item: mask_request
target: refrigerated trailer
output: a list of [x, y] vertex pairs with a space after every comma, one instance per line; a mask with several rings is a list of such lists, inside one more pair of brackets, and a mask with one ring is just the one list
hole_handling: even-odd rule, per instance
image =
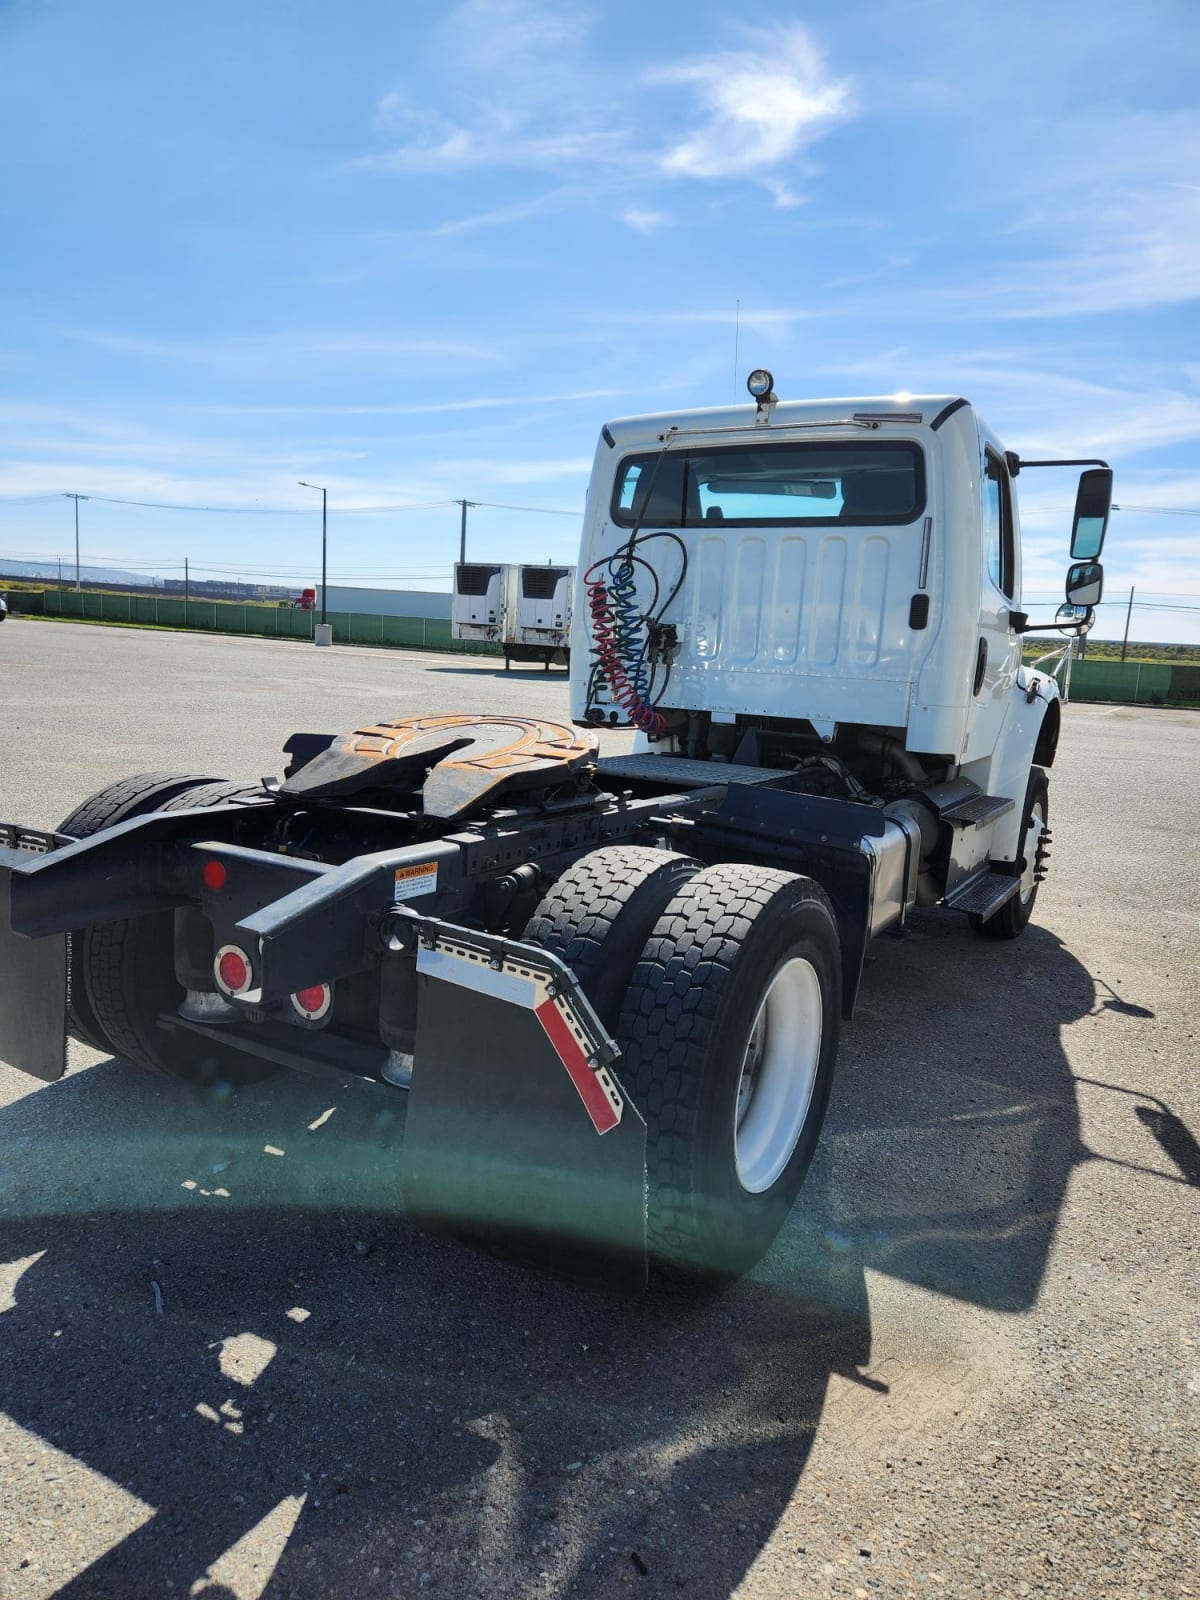
[[547, 670], [553, 664], [569, 667], [572, 602], [575, 568], [568, 566], [521, 564], [516, 568], [515, 605], [508, 610], [503, 636], [506, 671], [513, 662], [542, 662]]
[[[1005, 449], [967, 400], [953, 395], [786, 403], [764, 371], [751, 375], [751, 405], [613, 420], [600, 430], [576, 574], [568, 722], [518, 714], [421, 716], [291, 737], [282, 778], [248, 786], [153, 773], [102, 789], [54, 830], [0, 824], [0, 1059], [46, 1080], [64, 1071], [64, 1033], [174, 1079], [231, 1084], [277, 1069], [355, 1076], [407, 1104], [401, 1179], [408, 1212], [433, 1227], [503, 1243], [573, 1272], [588, 1261], [705, 1275], [745, 1271], [769, 1245], [800, 1189], [826, 1114], [842, 1024], [853, 1016], [869, 941], [925, 906], [944, 906], [987, 942], [1018, 938], [1033, 915], [1050, 848], [1048, 772], [1056, 757], [1062, 710], [1054, 678], [1021, 664], [1021, 636], [1035, 626], [1085, 631], [1098, 601], [1113, 476], [1103, 462], [1030, 462]], [[1082, 467], [1061, 610], [1036, 624], [1022, 607], [1017, 477], [1032, 467]], [[481, 586], [455, 590], [486, 613], [455, 624], [500, 629], [506, 567], [473, 567]], [[633, 753], [600, 757], [597, 728], [636, 728]]]
[[509, 563], [455, 563], [451, 614], [453, 639], [502, 642], [511, 617], [516, 613], [516, 567]]

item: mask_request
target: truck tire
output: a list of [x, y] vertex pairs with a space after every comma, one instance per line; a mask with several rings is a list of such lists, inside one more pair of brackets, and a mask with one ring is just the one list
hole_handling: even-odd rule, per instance
[[982, 937], [998, 940], [1013, 940], [1021, 934], [1031, 919], [1039, 886], [1049, 854], [1048, 801], [1048, 783], [1044, 770], [1032, 766], [1027, 788], [1021, 832], [1018, 847], [1018, 856], [1024, 863], [1020, 891], [987, 920], [971, 913], [969, 920], [973, 931]]
[[722, 863], [693, 875], [664, 910], [637, 964], [615, 1035], [624, 1055], [617, 1070], [647, 1122], [648, 1242], [652, 1262], [663, 1270], [706, 1278], [736, 1276], [752, 1266], [770, 1245], [795, 1200], [813, 1156], [828, 1103], [837, 1051], [840, 1013], [840, 945], [835, 914], [825, 891], [811, 879], [764, 867]]
[[540, 902], [522, 937], [561, 958], [576, 976], [606, 1029], [613, 1031], [637, 961], [662, 911], [682, 886], [701, 869], [699, 861], [661, 849], [630, 846], [610, 846], [597, 849], [574, 863]]
[[[58, 831], [79, 838], [89, 837], [121, 822], [157, 809], [163, 802], [184, 791], [212, 782], [211, 776], [151, 772], [138, 775], [110, 784], [81, 803], [60, 823]], [[98, 1051], [112, 1054], [113, 1046], [103, 1035], [90, 1005], [82, 982], [72, 982], [72, 956], [83, 936], [83, 929], [67, 934], [67, 969], [68, 985], [67, 1030], [70, 1035]]]
[[[184, 996], [176, 979], [173, 961], [173, 913], [161, 912], [138, 918], [117, 921], [86, 929], [79, 953], [85, 992], [97, 1022], [113, 1053], [164, 1076], [208, 1087], [258, 1082], [277, 1071], [272, 1064], [188, 1034], [168, 1036], [156, 1025], [160, 1014], [174, 1010]], [[211, 780], [173, 795], [154, 809], [163, 812], [214, 807], [259, 792], [259, 786]]]

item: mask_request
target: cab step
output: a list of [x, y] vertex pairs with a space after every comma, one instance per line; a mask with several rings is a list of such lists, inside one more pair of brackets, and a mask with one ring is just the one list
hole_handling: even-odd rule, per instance
[[993, 821], [1013, 808], [1015, 801], [1009, 798], [978, 793], [954, 804], [941, 812], [942, 820], [966, 826], [978, 826]]
[[946, 896], [943, 903], [950, 909], [979, 916], [985, 919], [993, 914], [1019, 892], [1020, 877], [985, 869], [977, 873]]

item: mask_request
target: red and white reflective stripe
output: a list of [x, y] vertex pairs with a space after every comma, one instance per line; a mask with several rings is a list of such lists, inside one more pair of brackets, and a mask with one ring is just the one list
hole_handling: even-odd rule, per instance
[[598, 1133], [605, 1134], [621, 1121], [623, 1102], [608, 1073], [601, 1067], [592, 1067], [567, 1019], [567, 1009], [554, 998], [548, 998], [535, 1008], [535, 1013], [549, 1040], [567, 1071]]

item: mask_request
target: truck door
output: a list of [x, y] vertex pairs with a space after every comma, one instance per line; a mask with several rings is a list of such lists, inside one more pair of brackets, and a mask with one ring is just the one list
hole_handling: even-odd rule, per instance
[[964, 760], [974, 760], [988, 755], [995, 749], [1008, 708], [1020, 657], [1020, 643], [1009, 622], [1018, 586], [1018, 554], [1011, 482], [1005, 462], [998, 452], [986, 447], [981, 478], [981, 514], [980, 613], [973, 681], [973, 715]]

